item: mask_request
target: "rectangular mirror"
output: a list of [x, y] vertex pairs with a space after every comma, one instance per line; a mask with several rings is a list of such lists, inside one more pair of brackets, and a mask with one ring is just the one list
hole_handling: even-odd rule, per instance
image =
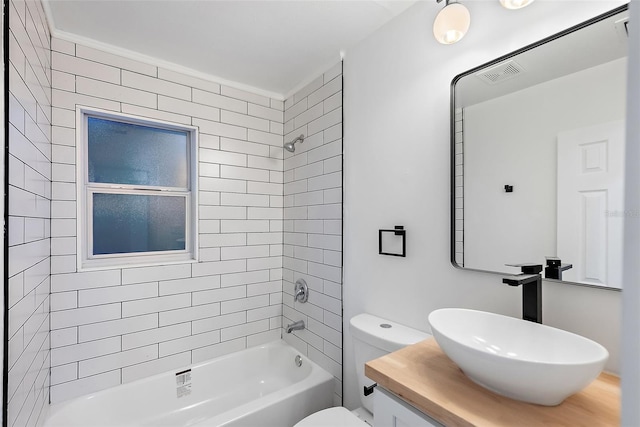
[[628, 6], [622, 6], [596, 18], [459, 75], [452, 81], [452, 206], [451, 255], [453, 264], [461, 268], [517, 275], [521, 269], [507, 265], [526, 263], [545, 264], [547, 256], [559, 259], [566, 269], [559, 274], [561, 281], [620, 290], [622, 266], [623, 179], [626, 91]]

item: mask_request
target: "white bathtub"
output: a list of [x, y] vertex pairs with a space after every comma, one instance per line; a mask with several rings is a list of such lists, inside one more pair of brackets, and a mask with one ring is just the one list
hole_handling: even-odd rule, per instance
[[333, 376], [303, 356], [300, 368], [294, 361], [299, 352], [282, 341], [277, 341], [268, 344], [227, 355], [193, 366], [157, 375], [52, 406], [45, 427], [134, 426], [260, 426], [289, 427], [313, 412], [332, 406]]

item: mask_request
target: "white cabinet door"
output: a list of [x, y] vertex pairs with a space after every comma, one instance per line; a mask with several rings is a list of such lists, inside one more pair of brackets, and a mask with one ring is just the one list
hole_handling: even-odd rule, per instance
[[442, 425], [416, 409], [391, 394], [385, 390], [378, 386], [374, 395], [374, 423], [375, 427], [442, 427]]

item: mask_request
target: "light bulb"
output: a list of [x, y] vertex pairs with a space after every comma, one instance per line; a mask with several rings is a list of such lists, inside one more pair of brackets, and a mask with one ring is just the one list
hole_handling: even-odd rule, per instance
[[434, 36], [439, 43], [446, 44], [452, 44], [457, 42], [462, 39], [469, 29], [470, 23], [470, 13], [466, 7], [459, 3], [450, 3], [441, 10], [436, 17], [433, 27]]
[[533, 2], [535, 0], [500, 0], [501, 5], [506, 8], [509, 9], [513, 10], [523, 8], [527, 6]]

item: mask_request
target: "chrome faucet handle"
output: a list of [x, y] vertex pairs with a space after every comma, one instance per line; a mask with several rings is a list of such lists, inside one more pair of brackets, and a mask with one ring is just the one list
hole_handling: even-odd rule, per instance
[[303, 303], [307, 302], [308, 298], [308, 287], [305, 280], [301, 278], [296, 281], [294, 289], [294, 301], [298, 302]]

